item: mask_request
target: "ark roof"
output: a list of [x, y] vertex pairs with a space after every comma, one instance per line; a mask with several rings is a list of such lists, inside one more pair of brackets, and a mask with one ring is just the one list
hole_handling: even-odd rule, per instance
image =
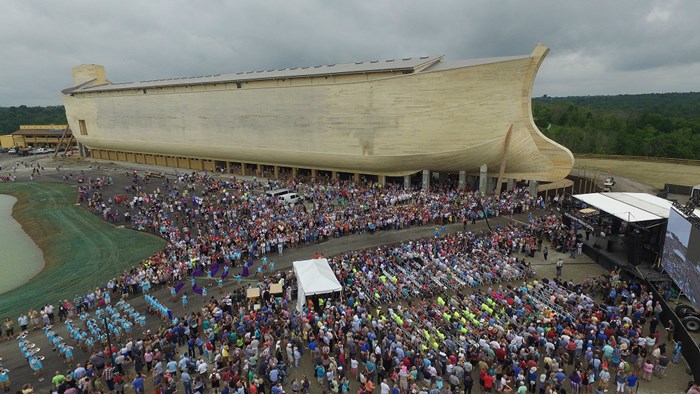
[[93, 92], [175, 86], [199, 84], [208, 84], [243, 81], [295, 78], [306, 77], [391, 71], [414, 71], [419, 68], [428, 66], [442, 58], [435, 56], [424, 56], [422, 57], [369, 61], [344, 64], [335, 64], [251, 71], [244, 72], [163, 79], [135, 82], [115, 83], [104, 85], [84, 87], [78, 87], [70, 90], [71, 93]]
[[522, 56], [513, 57], [460, 60], [445, 62], [442, 56], [424, 56], [422, 57], [370, 61], [342, 64], [337, 64], [310, 66], [220, 74], [152, 80], [136, 82], [115, 83], [93, 86], [89, 83], [65, 89], [63, 94], [112, 91], [190, 85], [211, 84], [244, 81], [297, 78], [320, 76], [369, 73], [389, 71], [404, 71], [412, 73], [419, 71], [436, 71], [452, 68], [463, 67], [522, 58]]

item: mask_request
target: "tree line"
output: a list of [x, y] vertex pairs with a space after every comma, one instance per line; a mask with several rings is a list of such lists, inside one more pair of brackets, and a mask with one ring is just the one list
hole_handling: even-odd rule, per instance
[[545, 96], [533, 99], [533, 116], [538, 127], [547, 136], [567, 147], [574, 153], [589, 153], [700, 159], [700, 93], [667, 93], [656, 94], [574, 97], [553, 98]]
[[63, 125], [67, 124], [64, 106], [29, 107], [24, 105], [19, 106], [5, 107], [0, 107], [0, 135], [4, 135], [12, 133], [18, 130], [20, 125], [47, 125], [52, 124]]

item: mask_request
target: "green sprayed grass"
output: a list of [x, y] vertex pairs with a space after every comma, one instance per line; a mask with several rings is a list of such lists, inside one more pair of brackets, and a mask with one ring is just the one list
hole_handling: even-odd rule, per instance
[[21, 183], [0, 183], [0, 193], [15, 196], [18, 200], [13, 209], [13, 216], [22, 226], [24, 230], [42, 250], [46, 264], [45, 269], [29, 282], [0, 296], [0, 318], [17, 316], [20, 312], [52, 303], [56, 306], [59, 300], [72, 299], [78, 294], [84, 294], [142, 261], [162, 249], [166, 242], [155, 236], [113, 226], [75, 204], [77, 196], [76, 187], [57, 183]]

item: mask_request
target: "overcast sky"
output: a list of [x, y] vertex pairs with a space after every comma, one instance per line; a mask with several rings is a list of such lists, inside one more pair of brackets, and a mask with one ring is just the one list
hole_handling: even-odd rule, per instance
[[265, 0], [239, 1], [211, 0], [124, 0], [114, 1], [80, 0], [46, 1], [3, 0], [0, 15], [0, 106], [62, 104], [59, 91], [71, 85], [71, 66], [86, 63], [104, 64], [109, 80], [119, 82], [278, 68], [443, 54], [449, 59], [461, 59], [529, 54], [539, 41], [552, 48], [537, 77], [534, 94], [555, 96], [700, 91], [700, 1], [630, 1], [450, 0], [441, 1]]

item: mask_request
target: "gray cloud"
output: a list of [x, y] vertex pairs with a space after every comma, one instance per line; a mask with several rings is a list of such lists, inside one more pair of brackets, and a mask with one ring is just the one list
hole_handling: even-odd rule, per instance
[[59, 2], [32, 2], [11, 0], [0, 15], [0, 79], [0, 105], [41, 105], [60, 104], [60, 90], [71, 85], [70, 67], [85, 62], [105, 65], [109, 80], [120, 82], [161, 78], [427, 55], [445, 55], [451, 59], [529, 54], [538, 41], [552, 48], [536, 80], [535, 95], [583, 95], [700, 90], [700, 37], [694, 28], [700, 18], [700, 2], [627, 0], [612, 2], [597, 0], [580, 2], [457, 0], [416, 1], [412, 0], [359, 1], [238, 1], [138, 0], [106, 1], [70, 0]]

